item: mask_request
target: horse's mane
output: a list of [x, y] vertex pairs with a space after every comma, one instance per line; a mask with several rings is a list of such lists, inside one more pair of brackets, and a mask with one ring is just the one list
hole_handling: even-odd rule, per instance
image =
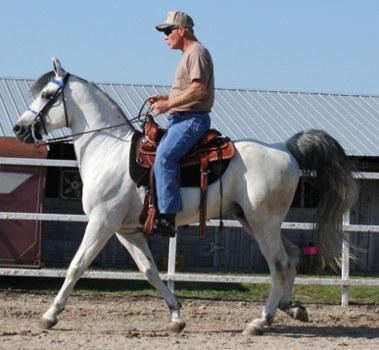
[[[91, 84], [96, 90], [97, 93], [110, 104], [112, 108], [115, 112], [121, 116], [127, 121], [129, 122], [129, 120], [122, 109], [121, 108], [114, 100], [113, 98], [112, 98], [97, 86], [95, 83], [89, 82], [81, 78], [78, 78], [86, 82]], [[133, 125], [130, 123], [129, 123], [132, 128], [134, 129]]]
[[[82, 78], [75, 76], [84, 82], [92, 85], [96, 89], [96, 93], [102, 97], [106, 101], [110, 104], [113, 110], [119, 115], [129, 122], [129, 120], [121, 108], [111, 97], [98, 87], [95, 83], [89, 82]], [[40, 92], [46, 85], [55, 75], [54, 71], [51, 71], [44, 74], [36, 80], [36, 81], [31, 87], [29, 91], [32, 96], [39, 94]], [[134, 130], [134, 126], [130, 123], [129, 124]]]

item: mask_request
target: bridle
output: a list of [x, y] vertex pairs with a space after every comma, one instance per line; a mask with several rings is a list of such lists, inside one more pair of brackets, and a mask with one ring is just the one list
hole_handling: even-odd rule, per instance
[[137, 122], [141, 123], [144, 115], [147, 119], [147, 115], [151, 112], [149, 107], [148, 112], [142, 113], [149, 99], [145, 100], [139, 112], [138, 116], [131, 119], [126, 118], [127, 120], [126, 122], [119, 124], [101, 128], [78, 133], [54, 138], [45, 141], [37, 137], [36, 132], [36, 127], [38, 123], [42, 125], [43, 130], [46, 136], [48, 134], [44, 118], [60, 96], [62, 97], [62, 101], [64, 110], [66, 127], [69, 127], [69, 123], [65, 100], [64, 95], [64, 90], [70, 77], [70, 73], [67, 73], [62, 81], [52, 78], [49, 81], [59, 86], [53, 95], [49, 97], [49, 99], [45, 105], [38, 112], [30, 107], [28, 109], [35, 117], [31, 125], [31, 132], [36, 146], [44, 144], [58, 143], [62, 142], [64, 143], [73, 141], [73, 137], [78, 136], [89, 133], [92, 133], [109, 129], [122, 126], [126, 124]]
[[32, 123], [31, 132], [32, 132], [32, 136], [36, 143], [40, 142], [36, 135], [36, 125], [41, 124], [44, 132], [46, 135], [48, 134], [44, 118], [60, 96], [62, 97], [62, 101], [64, 110], [66, 126], [67, 127], [69, 126], [69, 122], [67, 113], [66, 108], [64, 94], [64, 89], [70, 76], [70, 73], [67, 73], [62, 81], [52, 78], [49, 81], [59, 86], [53, 95], [49, 97], [49, 99], [45, 105], [38, 112], [30, 107], [28, 109], [31, 113], [35, 115], [35, 117]]

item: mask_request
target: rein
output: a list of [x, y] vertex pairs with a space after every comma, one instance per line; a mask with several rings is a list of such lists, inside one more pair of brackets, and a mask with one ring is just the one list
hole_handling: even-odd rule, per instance
[[122, 126], [131, 123], [136, 122], [134, 121], [139, 120], [140, 116], [139, 116], [122, 123], [106, 127], [95, 129], [83, 132], [73, 134], [54, 138], [46, 140], [36, 140], [35, 143], [36, 146], [53, 144], [56, 143], [66, 143], [74, 141], [74, 137], [79, 136], [86, 134], [97, 132]]
[[[126, 122], [106, 127], [91, 130], [73, 134], [49, 139], [47, 140], [40, 140], [36, 137], [35, 133], [35, 129], [36, 128], [32, 127], [32, 135], [36, 146], [46, 145], [58, 143], [66, 143], [74, 141], [74, 137], [79, 136], [86, 134], [93, 133], [118, 127], [131, 123], [140, 122], [143, 114], [142, 112], [146, 105], [149, 99], [146, 99], [143, 104], [139, 112], [138, 116], [131, 119], [126, 118], [127, 120]], [[29, 107], [28, 110], [35, 115], [33, 126], [39, 121], [41, 122], [44, 131], [46, 136], [48, 133], [46, 127], [45, 122], [43, 118], [48, 112], [53, 105], [60, 94], [62, 95], [62, 98], [64, 109], [66, 123], [66, 127], [69, 127], [69, 122], [66, 108], [65, 103], [64, 93], [64, 89], [70, 76], [70, 73], [67, 73], [64, 78], [62, 82], [55, 79], [51, 79], [50, 81], [59, 86], [58, 90], [50, 97], [48, 101], [39, 112], [36, 111]], [[150, 108], [149, 109], [145, 115], [149, 114]]]

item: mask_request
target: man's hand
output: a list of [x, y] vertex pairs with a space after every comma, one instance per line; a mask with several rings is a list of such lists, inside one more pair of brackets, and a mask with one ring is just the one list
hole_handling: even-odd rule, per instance
[[148, 100], [150, 104], [153, 113], [156, 115], [162, 114], [167, 112], [170, 110], [168, 98], [168, 95], [160, 96], [162, 95], [153, 95], [148, 97]]

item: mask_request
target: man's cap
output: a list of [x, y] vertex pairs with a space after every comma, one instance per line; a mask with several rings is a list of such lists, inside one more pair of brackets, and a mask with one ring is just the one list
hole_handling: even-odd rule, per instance
[[169, 11], [166, 19], [164, 23], [157, 25], [156, 28], [159, 31], [163, 31], [171, 27], [180, 26], [186, 27], [187, 28], [193, 32], [194, 23], [191, 17], [185, 13], [180, 11]]

